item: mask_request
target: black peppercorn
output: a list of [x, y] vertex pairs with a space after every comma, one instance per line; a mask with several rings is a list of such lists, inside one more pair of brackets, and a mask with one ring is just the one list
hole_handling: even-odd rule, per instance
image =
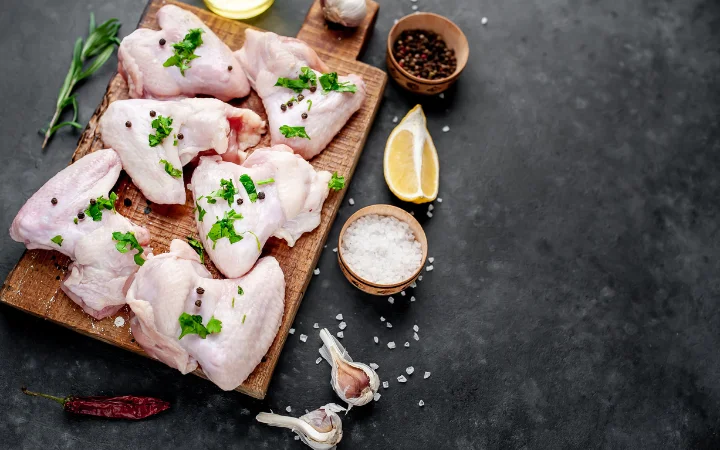
[[265, 199], [265, 193], [261, 191], [262, 192], [258, 192], [257, 195], [258, 199], [262, 200]]
[[303, 118], [301, 119], [306, 119], [308, 118], [308, 114], [304, 112], [305, 113], [302, 113], [301, 117]]
[[304, 99], [304, 95], [300, 94], [300, 96], [299, 94], [297, 98], [298, 102], [305, 100]]
[[154, 117], [156, 116], [156, 112], [153, 110], [151, 110], [149, 114], [150, 114], [150, 117]]
[[57, 198], [54, 197], [51, 199], [51, 203], [54, 205], [56, 205], [58, 202]]
[[177, 136], [178, 139], [180, 140], [184, 139], [184, 135], [181, 133], [180, 132]]
[[243, 200], [242, 198], [238, 198], [236, 202], [238, 206], [239, 205], [242, 205], [244, 201]]
[[129, 128], [133, 125], [132, 124], [130, 121], [126, 121], [125, 124], [126, 127]]
[[293, 102], [291, 101], [290, 101], [287, 103], [287, 107], [290, 108], [294, 107], [293, 106]]
[[233, 70], [233, 66], [232, 65], [228, 65], [227, 69], [228, 71], [232, 71]]
[[95, 203], [97, 202], [96, 199], [92, 198], [91, 198], [90, 201], [89, 201], [91, 205], [97, 204]]
[[159, 43], [162, 47], [163, 46], [166, 44], [166, 40], [163, 38], [162, 37], [159, 41]]
[[200, 287], [197, 287], [196, 290], [197, 294], [201, 294], [200, 295], [204, 294], [205, 291], [204, 288]]
[[311, 86], [309, 89], [311, 93], [315, 93], [317, 89], [317, 87], [315, 86]]
[[124, 204], [126, 207], [130, 207], [132, 205], [132, 201], [128, 198], [125, 198], [124, 200]]
[[195, 303], [196, 307], [200, 307], [202, 305], [202, 301], [198, 299], [198, 300], [195, 301]]
[[287, 105], [285, 104], [281, 104], [280, 107], [283, 112], [287, 110]]
[[81, 220], [83, 220], [85, 217], [85, 213], [82, 211], [81, 211], [77, 214], [77, 218]]

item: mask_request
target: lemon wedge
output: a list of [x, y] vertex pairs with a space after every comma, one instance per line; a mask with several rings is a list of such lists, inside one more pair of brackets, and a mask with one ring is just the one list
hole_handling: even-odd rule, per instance
[[387, 142], [384, 155], [384, 177], [389, 188], [400, 200], [416, 203], [426, 203], [435, 200], [438, 194], [439, 178], [439, 163], [436, 149], [427, 127], [427, 122], [421, 105], [417, 105], [405, 116], [391, 133]]

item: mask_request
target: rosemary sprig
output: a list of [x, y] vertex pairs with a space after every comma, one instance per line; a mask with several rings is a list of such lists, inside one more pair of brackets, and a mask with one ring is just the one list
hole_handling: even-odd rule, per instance
[[[61, 128], [68, 126], [80, 129], [82, 125], [77, 122], [78, 114], [78, 106], [76, 96], [71, 94], [77, 84], [97, 71], [111, 56], [116, 46], [120, 44], [117, 34], [121, 25], [116, 18], [111, 19], [96, 27], [94, 14], [90, 13], [89, 31], [87, 39], [78, 38], [75, 43], [71, 65], [59, 93], [54, 114], [47, 128], [41, 131], [44, 135], [43, 148], [45, 148], [51, 136]], [[73, 117], [71, 121], [57, 123], [63, 111], [70, 106], [73, 110]]]

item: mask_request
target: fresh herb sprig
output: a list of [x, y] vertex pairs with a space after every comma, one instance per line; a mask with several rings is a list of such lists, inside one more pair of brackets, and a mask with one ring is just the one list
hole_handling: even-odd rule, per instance
[[222, 329], [222, 322], [213, 316], [212, 316], [205, 327], [202, 323], [202, 316], [198, 315], [193, 315], [183, 312], [178, 319], [181, 326], [181, 334], [178, 339], [181, 339], [185, 336], [191, 334], [197, 334], [201, 339], [205, 339], [210, 334], [220, 333]]
[[148, 138], [150, 147], [154, 147], [162, 143], [164, 139], [168, 137], [173, 130], [171, 126], [174, 120], [170, 117], [165, 117], [160, 115], [151, 122], [151, 127], [157, 132], [154, 134], [150, 134]]
[[204, 248], [203, 244], [199, 240], [189, 236], [186, 237], [188, 243], [195, 251], [199, 256], [200, 257], [200, 261], [203, 265], [204, 263]]
[[222, 238], [227, 237], [230, 243], [233, 244], [243, 239], [243, 236], [237, 234], [234, 228], [234, 222], [244, 217], [240, 214], [235, 212], [233, 208], [229, 212], [225, 212], [223, 219], [219, 219], [215, 224], [213, 224], [207, 236], [207, 238], [213, 241], [213, 248], [214, 250], [218, 240]]
[[349, 82], [338, 82], [338, 76], [336, 72], [331, 73], [324, 74], [318, 79], [321, 85], [323, 90], [323, 94], [326, 94], [331, 91], [357, 93], [357, 86]]
[[258, 196], [255, 185], [251, 177], [246, 174], [242, 174], [239, 178], [240, 183], [242, 184], [249, 197], [250, 201], [253, 203], [257, 201]]
[[294, 127], [286, 125], [282, 125], [279, 130], [287, 138], [304, 138], [309, 140], [311, 139], [307, 133], [304, 126], [298, 126]]
[[334, 172], [327, 186], [331, 189], [338, 191], [344, 188], [345, 184], [345, 180], [344, 176], [339, 176], [337, 172]]
[[127, 253], [131, 249], [137, 250], [137, 252], [134, 256], [134, 260], [137, 265], [141, 266], [145, 263], [145, 259], [142, 256], [144, 250], [137, 240], [133, 232], [130, 231], [125, 233], [117, 232], [113, 232], [112, 235], [113, 240], [117, 241], [115, 248], [121, 253]]
[[161, 161], [160, 159], [160, 164], [164, 164], [164, 169], [167, 174], [175, 178], [179, 178], [182, 177], [183, 173], [181, 169], [178, 169], [173, 166], [170, 162], [164, 159], [162, 159]]
[[172, 45], [174, 49], [174, 55], [167, 59], [162, 66], [166, 67], [177, 66], [184, 78], [186, 70], [192, 67], [189, 64], [190, 61], [199, 57], [194, 52], [196, 48], [203, 44], [201, 34], [205, 31], [199, 27], [195, 29], [190, 29], [182, 41], [179, 42]]
[[[41, 131], [45, 137], [41, 148], [46, 147], [50, 138], [60, 129], [66, 126], [82, 129], [82, 125], [78, 121], [78, 105], [76, 97], [72, 93], [76, 85], [93, 74], [111, 57], [116, 45], [120, 44], [117, 34], [121, 25], [117, 19], [111, 19], [96, 27], [94, 16], [91, 12], [88, 36], [86, 40], [78, 38], [75, 43], [71, 65], [59, 93], [54, 114], [47, 128]], [[71, 106], [73, 110], [73, 117], [71, 121], [58, 122], [63, 111]]]

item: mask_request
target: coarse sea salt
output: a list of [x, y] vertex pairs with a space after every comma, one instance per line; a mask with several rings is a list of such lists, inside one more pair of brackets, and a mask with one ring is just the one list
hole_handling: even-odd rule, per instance
[[377, 370], [379, 367], [379, 365], [375, 363], [370, 363], [369, 365], [373, 370]]
[[114, 320], [114, 325], [117, 327], [123, 327], [125, 323], [125, 321], [123, 317], [119, 316]]
[[355, 202], [353, 198], [349, 198], [348, 202], [350, 206], [352, 206], [356, 203]]
[[413, 329], [415, 332], [419, 332], [419, 328], [418, 325], [415, 325], [414, 324]]
[[344, 321], [339, 323], [339, 328], [340, 330], [344, 330], [346, 327], [347, 325]]
[[422, 407], [425, 405], [424, 401], [422, 400], [421, 399], [418, 403], [419, 406]]
[[428, 262], [432, 264], [434, 261], [435, 260], [434, 257], [429, 257], [428, 260]]
[[424, 373], [424, 377], [422, 378], [426, 379], [430, 377], [431, 374], [432, 373], [427, 371]]
[[406, 292], [404, 291], [402, 291], [400, 292], [401, 296], [406, 296]]
[[417, 332], [413, 335], [414, 340], [419, 341], [419, 336]]
[[320, 270], [319, 268], [315, 268], [313, 272], [316, 276], [320, 274]]
[[292, 412], [292, 410], [291, 406], [287, 406], [286, 409], [286, 410], [288, 413]]
[[406, 368], [406, 372], [408, 375], [412, 375], [410, 374], [414, 373], [414, 367], [412, 366], [410, 366]]
[[396, 346], [395, 342], [393, 341], [390, 342], [389, 341], [387, 345], [389, 349], [394, 349]]
[[389, 322], [387, 322], [386, 325], [387, 328], [392, 328], [392, 324]]
[[407, 380], [407, 378], [403, 375], [397, 377], [397, 381], [401, 383], [405, 383]]
[[342, 339], [343, 337], [344, 339], [344, 335], [343, 331], [339, 331], [337, 334], [337, 337]]
[[415, 296], [411, 296], [410, 300], [411, 302], [415, 302], [416, 301], [416, 297]]
[[306, 342], [308, 337], [308, 336], [304, 334], [301, 334], [299, 338], [301, 340], [299, 341]]
[[387, 381], [383, 381], [382, 384], [383, 388], [387, 389], [388, 387], [389, 389], [389, 382]]
[[388, 298], [388, 302], [391, 304], [394, 304], [394, 299], [392, 296]]
[[290, 328], [289, 330], [289, 334], [291, 334], [291, 335], [295, 333], [295, 329], [294, 328]]
[[343, 316], [342, 314], [338, 314], [337, 316], [336, 314], [336, 320], [343, 320]]
[[422, 263], [422, 248], [408, 225], [394, 217], [377, 215], [373, 214], [361, 217], [353, 222], [347, 229], [343, 237], [342, 250], [343, 259], [355, 274], [369, 281], [380, 284], [390, 284], [405, 281], [415, 273]]
[[394, 116], [393, 121], [392, 119], [393, 123], [397, 123], [399, 119], [398, 120], [398, 116]]
[[379, 342], [379, 338], [376, 336], [373, 338], [375, 343], [378, 344]]
[[445, 125], [442, 129], [443, 132], [448, 132], [450, 131], [450, 127], [446, 125], [446, 127]]
[[319, 325], [318, 323], [314, 323], [313, 328], [315, 329], [319, 329]]
[[410, 343], [406, 341], [404, 345], [407, 349], [408, 348], [410, 347]]
[[316, 365], [320, 363], [322, 361], [322, 357], [318, 357], [315, 362], [316, 364]]
[[381, 323], [382, 321], [383, 323], [386, 319], [382, 316], [380, 318]]
[[373, 397], [374, 401], [376, 401], [376, 402], [381, 398], [381, 394], [376, 392]]

